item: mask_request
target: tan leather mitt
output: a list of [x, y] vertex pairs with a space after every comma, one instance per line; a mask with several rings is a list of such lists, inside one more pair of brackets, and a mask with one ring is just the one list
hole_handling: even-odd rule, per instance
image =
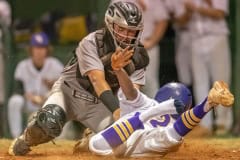
[[210, 105], [215, 105], [215, 106], [220, 104], [221, 105], [226, 107], [230, 107], [232, 106], [234, 102], [234, 98], [233, 94], [229, 91], [229, 87], [228, 86], [225, 82], [221, 81], [216, 81], [213, 85], [213, 86], [208, 95], [208, 100]]

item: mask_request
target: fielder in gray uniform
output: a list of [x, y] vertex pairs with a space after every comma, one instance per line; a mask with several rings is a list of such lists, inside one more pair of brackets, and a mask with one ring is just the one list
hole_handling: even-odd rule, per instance
[[149, 62], [149, 59], [146, 51], [139, 41], [143, 26], [142, 15], [137, 6], [132, 3], [117, 2], [110, 5], [105, 15], [105, 19], [106, 27], [90, 34], [83, 39], [75, 51], [74, 55], [65, 68], [61, 76], [52, 88], [51, 94], [41, 109], [33, 116], [23, 134], [19, 137], [15, 139], [9, 149], [9, 154], [14, 155], [25, 155], [30, 151], [30, 147], [45, 143], [55, 138], [60, 134], [65, 123], [69, 120], [75, 120], [80, 122], [95, 132], [99, 132], [113, 123], [113, 116], [119, 115], [119, 102], [115, 94], [119, 88], [119, 84], [117, 78], [112, 69], [111, 64], [111, 55], [116, 52], [129, 52], [132, 58], [127, 58], [128, 65], [125, 68], [133, 83], [138, 88], [145, 83], [145, 76], [144, 71]]

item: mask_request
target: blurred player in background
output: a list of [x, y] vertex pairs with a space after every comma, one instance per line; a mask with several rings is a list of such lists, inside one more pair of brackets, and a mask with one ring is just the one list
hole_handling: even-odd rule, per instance
[[189, 16], [190, 12], [189, 14], [186, 8], [185, 9], [185, 4], [184, 2], [189, 0], [179, 0], [179, 2], [177, 6], [176, 7], [183, 12], [185, 13], [183, 14], [182, 14], [181, 18], [177, 20], [173, 20], [174, 23], [173, 26], [174, 29], [176, 34], [175, 41], [175, 59], [177, 72], [179, 81], [189, 87], [192, 87], [192, 61], [191, 57], [192, 51], [191, 46], [192, 48], [191, 34], [188, 19], [187, 21], [185, 17]]
[[149, 59], [146, 51], [139, 41], [143, 27], [142, 14], [138, 7], [132, 3], [117, 2], [109, 6], [105, 15], [105, 21], [106, 27], [96, 31], [83, 38], [76, 49], [72, 58], [64, 69], [62, 75], [54, 85], [51, 94], [41, 109], [33, 116], [24, 132], [21, 136], [14, 140], [9, 149], [10, 155], [25, 155], [30, 151], [30, 147], [45, 143], [52, 140], [60, 134], [65, 123], [69, 120], [74, 120], [78, 121], [95, 132], [99, 132], [113, 123], [113, 116], [118, 119], [119, 115], [119, 102], [115, 94], [119, 88], [119, 84], [111, 66], [111, 57], [113, 53], [124, 50], [130, 52], [132, 56], [125, 68], [134, 85], [139, 89], [145, 82], [145, 67], [148, 65]]
[[22, 126], [24, 112], [27, 116], [36, 111], [42, 106], [45, 101], [50, 90], [55, 81], [59, 78], [60, 75], [63, 70], [63, 66], [61, 62], [57, 59], [50, 56], [50, 46], [48, 37], [45, 33], [41, 32], [42, 33], [36, 33], [31, 36], [29, 52], [29, 57], [19, 62], [15, 70], [14, 79], [15, 80], [14, 87], [14, 94], [10, 98], [8, 104], [8, 116], [9, 124], [11, 135], [15, 138], [19, 136], [22, 132], [23, 124]]
[[[217, 80], [223, 80], [229, 85], [231, 81], [231, 57], [228, 38], [229, 30], [225, 19], [229, 12], [228, 6], [229, 2], [228, 0], [186, 0], [186, 8], [191, 14], [188, 27], [190, 28], [192, 40], [192, 56], [193, 84], [194, 94], [196, 99], [196, 103], [199, 103], [204, 98], [208, 91], [212, 83]], [[207, 114], [200, 125], [210, 130], [213, 129], [213, 124], [216, 124], [217, 129], [217, 133], [223, 134], [227, 132], [231, 129], [233, 120], [232, 113], [232, 108], [219, 107], [215, 109], [216, 113], [216, 118], [214, 121], [211, 113]]]
[[10, 27], [11, 23], [11, 8], [7, 0], [1, 0], [0, 3], [0, 27], [1, 25], [0, 34], [0, 137], [3, 136], [4, 129], [6, 129], [6, 122], [4, 125], [5, 120], [4, 120], [6, 116], [4, 115], [3, 114], [3, 108], [5, 97], [5, 89], [4, 84], [5, 84], [4, 80], [5, 74], [4, 75], [5, 68], [5, 64], [6, 56], [7, 56], [4, 50], [3, 37], [4, 31], [3, 33], [3, 28], [8, 27]]
[[212, 108], [217, 106], [220, 104], [229, 107], [234, 103], [234, 97], [228, 89], [227, 84], [221, 81], [216, 81], [212, 88], [202, 102], [191, 109], [192, 96], [190, 92], [183, 84], [177, 83], [169, 83], [160, 88], [154, 99], [150, 99], [133, 86], [122, 66], [124, 66], [124, 58], [130, 53], [126, 52], [120, 52], [113, 55], [112, 62], [113, 69], [117, 76], [121, 87], [121, 89], [118, 95], [120, 100], [121, 118], [108, 128], [93, 136], [90, 140], [89, 147], [92, 152], [98, 155], [113, 155], [123, 157], [150, 156], [156, 155], [163, 156], [169, 152], [176, 151], [183, 141], [183, 137], [191, 131]]

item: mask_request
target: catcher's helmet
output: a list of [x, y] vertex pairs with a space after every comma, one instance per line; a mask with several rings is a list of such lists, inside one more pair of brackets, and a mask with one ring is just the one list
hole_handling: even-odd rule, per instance
[[[108, 8], [105, 14], [105, 23], [113, 38], [116, 46], [120, 46], [124, 48], [127, 46], [130, 46], [135, 47], [139, 42], [141, 34], [143, 29], [143, 25], [142, 14], [140, 10], [134, 3], [128, 2], [123, 2], [119, 1], [121, 2], [112, 3]], [[114, 26], [115, 25], [116, 25], [125, 29], [133, 31], [137, 31], [136, 32], [135, 36], [131, 36], [124, 35], [115, 31]], [[117, 35], [118, 36], [131, 39], [130, 42], [120, 41], [117, 39]]]
[[158, 91], [154, 99], [160, 103], [169, 99], [174, 99], [179, 100], [184, 103], [184, 107], [183, 111], [185, 111], [191, 108], [192, 104], [192, 95], [190, 91], [185, 85], [181, 83], [171, 82], [161, 87]]

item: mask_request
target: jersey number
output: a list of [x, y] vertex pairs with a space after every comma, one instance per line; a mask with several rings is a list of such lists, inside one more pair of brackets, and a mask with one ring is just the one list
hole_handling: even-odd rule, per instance
[[161, 115], [161, 120], [156, 120], [154, 119], [150, 120], [151, 125], [156, 128], [157, 127], [159, 126], [164, 127], [168, 125], [170, 121], [170, 115], [163, 115], [162, 117]]

